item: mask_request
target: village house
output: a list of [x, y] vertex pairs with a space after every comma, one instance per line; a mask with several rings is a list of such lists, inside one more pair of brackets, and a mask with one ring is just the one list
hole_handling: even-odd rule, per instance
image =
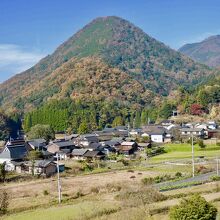
[[161, 126], [155, 125], [149, 125], [151, 126], [147, 126], [143, 127], [143, 132], [142, 136], [144, 137], [145, 136], [149, 136], [151, 141], [157, 143], [171, 142], [172, 138], [172, 136], [169, 131], [165, 128]]
[[15, 161], [19, 161], [24, 160], [28, 153], [32, 148], [23, 140], [11, 140], [9, 141], [8, 141], [0, 154], [0, 163], [6, 163], [6, 170], [10, 171], [14, 169], [14, 167], [12, 163], [10, 162]]
[[88, 160], [92, 160], [96, 159], [97, 160], [101, 160], [105, 158], [105, 154], [101, 151], [87, 151], [83, 156], [84, 158]]
[[200, 138], [204, 138], [205, 136], [205, 129], [203, 128], [181, 128], [180, 131], [181, 131], [181, 135], [184, 137], [191, 137], [192, 135]]
[[72, 141], [55, 141], [57, 142], [50, 143], [47, 147], [47, 151], [54, 154], [56, 156], [57, 153], [59, 157], [59, 159], [61, 159], [65, 160], [71, 157], [71, 154], [72, 150], [77, 148]]
[[217, 123], [214, 121], [209, 121], [207, 124], [209, 129], [212, 130], [216, 130], [218, 127]]
[[91, 151], [99, 150], [103, 150], [104, 147], [100, 144], [102, 143], [97, 142], [99, 143], [91, 143], [87, 146], [82, 147], [84, 148]]
[[114, 136], [114, 133], [112, 132], [96, 131], [94, 133], [98, 138], [98, 140], [102, 142], [103, 141], [107, 141], [111, 140]]
[[32, 161], [16, 162], [12, 162], [12, 163], [14, 166], [14, 171], [18, 173], [22, 173], [31, 174], [44, 176], [48, 177], [56, 173], [57, 171], [57, 164], [54, 162], [50, 160], [37, 160], [32, 163]]
[[85, 158], [84, 159], [84, 154], [89, 150], [87, 149], [74, 149], [72, 152], [72, 159], [79, 160], [84, 160]]
[[101, 142], [102, 145], [106, 147], [107, 146], [114, 148], [118, 147], [119, 145], [120, 147], [120, 143], [123, 141], [120, 142], [119, 140], [111, 140], [107, 141]]
[[138, 143], [138, 148], [141, 150], [148, 148], [151, 146], [151, 143], [147, 142], [149, 143]]
[[174, 124], [174, 121], [172, 120], [167, 119], [160, 122], [160, 124], [164, 127], [166, 128], [167, 127]]
[[133, 154], [137, 149], [137, 147], [138, 147], [136, 142], [131, 142], [126, 141], [122, 142], [118, 149], [118, 151], [120, 154], [129, 155]]
[[27, 142], [32, 148], [34, 150], [42, 151], [46, 146], [47, 144], [45, 139], [35, 139], [31, 140], [27, 141]]
[[134, 136], [141, 136], [142, 132], [143, 134], [142, 129], [138, 128], [136, 129], [131, 129], [133, 130], [129, 131], [129, 135]]
[[77, 138], [76, 139], [74, 143], [78, 146], [85, 147], [85, 148], [92, 144], [93, 143], [97, 143], [99, 142], [98, 137], [96, 134], [84, 134], [86, 135], [81, 135]]

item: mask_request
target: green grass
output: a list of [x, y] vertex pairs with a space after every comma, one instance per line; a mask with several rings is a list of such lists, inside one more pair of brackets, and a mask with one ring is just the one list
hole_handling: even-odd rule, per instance
[[[164, 146], [166, 153], [153, 157], [149, 160], [152, 162], [158, 162], [171, 160], [175, 160], [187, 158], [191, 158], [192, 154], [191, 153], [192, 149], [190, 144], [184, 144], [186, 143], [180, 144], [173, 144], [169, 143], [171, 144], [167, 144]], [[203, 156], [206, 157], [212, 157], [220, 155], [220, 146], [212, 145], [207, 145], [205, 149], [202, 149], [197, 145], [194, 146], [194, 151], [195, 157]]]
[[99, 216], [108, 215], [112, 213], [117, 212], [120, 208], [110, 203], [104, 202], [91, 201], [87, 202], [83, 202], [74, 205], [58, 206], [45, 209], [38, 209], [15, 214], [7, 216], [0, 218], [2, 220], [55, 220], [79, 220], [77, 219], [84, 220], [94, 218]]

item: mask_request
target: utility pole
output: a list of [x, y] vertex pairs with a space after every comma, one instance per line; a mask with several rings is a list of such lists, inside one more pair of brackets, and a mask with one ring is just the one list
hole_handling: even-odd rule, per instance
[[129, 121], [127, 128], [128, 126], [128, 137], [130, 137], [130, 123]]
[[219, 174], [219, 160], [220, 159], [216, 158], [217, 166], [216, 165], [217, 177]]
[[192, 175], [194, 178], [195, 174], [195, 170], [194, 157], [194, 149], [193, 136], [193, 130], [192, 133]]
[[58, 153], [56, 154], [57, 158], [57, 178], [58, 192], [58, 202], [60, 205], [61, 201], [61, 186], [60, 179], [59, 164], [59, 158]]

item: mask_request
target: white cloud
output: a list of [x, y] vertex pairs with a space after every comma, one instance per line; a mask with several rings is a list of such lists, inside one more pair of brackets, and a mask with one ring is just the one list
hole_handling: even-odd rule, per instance
[[46, 55], [34, 49], [27, 49], [18, 45], [10, 44], [0, 44], [0, 82], [5, 80], [15, 74], [23, 71], [29, 68], [35, 64], [42, 58]]

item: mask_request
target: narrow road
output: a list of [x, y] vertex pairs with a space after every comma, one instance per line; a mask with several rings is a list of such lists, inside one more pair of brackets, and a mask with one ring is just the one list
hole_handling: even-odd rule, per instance
[[214, 172], [210, 172], [205, 174], [198, 175], [194, 177], [191, 177], [186, 179], [182, 179], [178, 181], [164, 182], [156, 184], [155, 185], [156, 188], [166, 187], [173, 186], [171, 187], [176, 186], [184, 183], [197, 182], [205, 182], [211, 178], [209, 177], [216, 175], [216, 174], [215, 170]]

